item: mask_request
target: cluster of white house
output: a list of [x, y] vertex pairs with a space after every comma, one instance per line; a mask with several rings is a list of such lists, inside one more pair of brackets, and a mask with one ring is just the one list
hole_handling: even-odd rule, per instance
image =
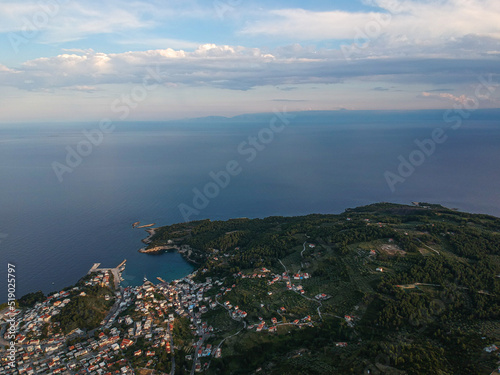
[[[202, 314], [218, 307], [218, 298], [232, 291], [237, 285], [224, 286], [223, 281], [207, 277], [205, 283], [196, 283], [193, 279], [194, 274], [173, 282], [156, 285], [146, 281], [142, 286], [125, 288], [112, 294], [102, 296], [107, 300], [114, 300], [114, 306], [108, 315], [94, 331], [86, 332], [76, 329], [69, 334], [56, 333], [52, 329], [59, 324], [50, 320], [76, 296], [86, 297], [85, 287], [97, 285], [103, 287], [110, 287], [110, 272], [101, 271], [85, 282], [83, 286], [52, 294], [44, 301], [18, 314], [19, 330], [16, 338], [17, 352], [16, 368], [8, 368], [5, 349], [0, 350], [0, 375], [9, 374], [94, 374], [105, 375], [117, 373], [134, 374], [134, 360], [141, 360], [142, 367], [153, 367], [157, 351], [164, 350], [170, 354], [174, 354], [173, 329], [176, 314], [190, 320], [190, 327], [193, 337], [208, 335], [215, 330], [202, 320]], [[269, 286], [279, 281], [284, 282], [287, 288], [303, 294], [303, 286], [293, 284], [292, 280], [304, 280], [311, 276], [307, 273], [300, 272], [289, 275], [288, 271], [276, 275], [265, 267], [251, 274], [244, 274], [240, 272], [234, 276], [244, 278], [267, 278]], [[300, 326], [313, 324], [310, 315], [292, 322], [285, 322], [274, 317], [268, 324], [264, 319], [246, 328], [261, 331], [275, 332], [278, 326], [287, 324]], [[194, 359], [189, 354], [186, 358], [196, 361], [195, 366], [197, 370], [201, 369], [200, 357], [221, 357], [221, 347], [212, 348], [210, 344], [205, 346], [192, 340], [197, 352]], [[224, 307], [229, 310], [232, 318], [238, 320], [248, 317], [247, 312], [226, 300]], [[146, 343], [145, 347], [134, 350], [132, 358], [123, 358], [124, 351], [135, 344], [140, 337]], [[43, 332], [47, 333], [47, 327], [51, 338], [41, 339]], [[324, 293], [315, 297], [319, 300], [329, 298]], [[282, 315], [287, 310], [282, 306], [277, 312]], [[218, 288], [217, 293], [206, 294], [214, 288]], [[67, 342], [78, 342], [71, 345]]]

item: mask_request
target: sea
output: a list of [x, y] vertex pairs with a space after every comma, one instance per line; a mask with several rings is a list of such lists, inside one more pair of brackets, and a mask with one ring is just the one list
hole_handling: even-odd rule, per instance
[[[301, 215], [312, 213], [340, 213], [349, 208], [383, 201], [407, 204], [416, 201], [435, 203], [464, 211], [500, 216], [500, 110], [484, 110], [453, 112], [448, 110], [406, 111], [315, 111], [290, 113], [282, 109], [272, 113], [244, 115], [231, 118], [213, 117], [185, 120], [148, 122], [115, 122], [108, 120], [91, 122], [57, 123], [0, 124], [0, 273], [1, 285], [6, 285], [8, 263], [16, 266], [16, 297], [38, 290], [48, 293], [74, 284], [97, 262], [103, 267], [113, 267], [127, 259], [122, 285], [141, 285], [145, 276], [155, 283], [159, 277], [167, 281], [184, 277], [194, 270], [176, 251], [155, 255], [138, 253], [147, 234], [144, 229], [133, 228], [132, 223], [167, 225], [188, 220]], [[0, 303], [7, 299], [6, 287], [1, 295]]]

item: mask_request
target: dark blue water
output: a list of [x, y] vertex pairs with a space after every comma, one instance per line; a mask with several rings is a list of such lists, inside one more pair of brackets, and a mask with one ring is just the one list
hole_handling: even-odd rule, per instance
[[[312, 213], [340, 213], [346, 208], [382, 201], [405, 203], [427, 201], [471, 212], [500, 215], [500, 134], [499, 111], [477, 111], [455, 131], [443, 119], [443, 111], [416, 112], [314, 112], [297, 114], [280, 132], [261, 131], [273, 125], [281, 127], [281, 121], [270, 114], [240, 117], [227, 120], [215, 118], [202, 120], [159, 123], [121, 123], [70, 173], [65, 173], [60, 183], [52, 167], [53, 162], [65, 163], [67, 145], [73, 148], [85, 138], [81, 131], [96, 129], [99, 123], [73, 124], [4, 124], [0, 126], [0, 246], [1, 255], [0, 278], [5, 281], [7, 261], [17, 265], [18, 296], [34, 290], [52, 291], [72, 284], [85, 274], [95, 261], [113, 267], [126, 258], [128, 262], [124, 276], [128, 285], [140, 284], [145, 274], [151, 281], [158, 277], [170, 280], [185, 276], [193, 269], [176, 253], [145, 255], [137, 252], [146, 233], [130, 226], [135, 221], [165, 225], [185, 220], [178, 207], [182, 203], [193, 207], [193, 188], [201, 189], [212, 180], [208, 173], [225, 169], [228, 161], [235, 160], [241, 170], [207, 206], [188, 218], [192, 220], [203, 218], [262, 217], [273, 215], [296, 215]], [[384, 176], [386, 170], [396, 174], [401, 154], [405, 159], [417, 148], [414, 141], [431, 137], [432, 131], [439, 127], [446, 131], [447, 139], [434, 150], [413, 173], [391, 191]], [[260, 132], [267, 144], [258, 143], [259, 148], [243, 143]]]

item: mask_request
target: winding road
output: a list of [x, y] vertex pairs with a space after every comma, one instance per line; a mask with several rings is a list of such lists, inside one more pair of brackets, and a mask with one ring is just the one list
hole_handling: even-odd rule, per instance
[[306, 240], [303, 245], [303, 249], [300, 254], [301, 254], [302, 259], [304, 256], [303, 257], [303, 253], [306, 249], [306, 246], [305, 246], [307, 242]]

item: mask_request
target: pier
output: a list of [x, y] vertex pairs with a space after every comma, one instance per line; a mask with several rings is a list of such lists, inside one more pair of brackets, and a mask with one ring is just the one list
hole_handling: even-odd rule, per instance
[[120, 283], [121, 273], [123, 270], [125, 266], [127, 260], [126, 259], [120, 263], [117, 267], [113, 268], [100, 268], [98, 267], [102, 264], [100, 263], [94, 263], [94, 264], [88, 272], [88, 274], [95, 272], [104, 272], [109, 271], [113, 274], [114, 282], [114, 286], [115, 290], [120, 290]]
[[134, 227], [138, 229], [142, 228], [146, 228], [151, 227], [157, 225], [154, 223], [150, 223], [152, 224], [141, 225], [137, 225]]
[[88, 271], [88, 275], [89, 274], [96, 271], [100, 265], [102, 263], [94, 263], [94, 264], [90, 270]]

